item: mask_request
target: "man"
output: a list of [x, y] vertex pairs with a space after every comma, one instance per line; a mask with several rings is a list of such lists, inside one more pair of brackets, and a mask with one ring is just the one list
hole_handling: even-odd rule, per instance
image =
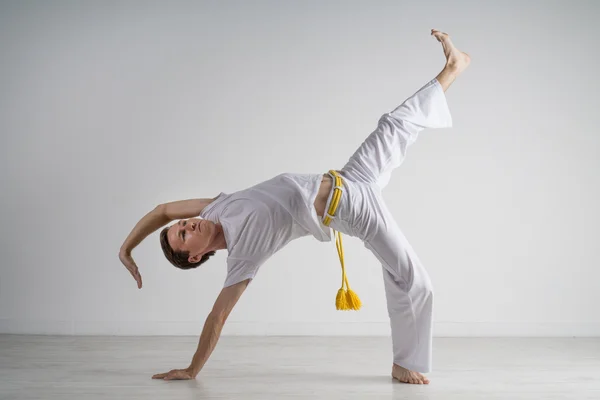
[[393, 343], [393, 361], [392, 376], [401, 382], [426, 385], [430, 382], [422, 373], [430, 372], [431, 366], [433, 292], [429, 277], [412, 248], [398, 227], [381, 196], [382, 189], [387, 185], [392, 171], [402, 163], [408, 146], [416, 141], [419, 132], [425, 128], [451, 127], [452, 121], [444, 93], [470, 62], [469, 56], [455, 48], [447, 34], [433, 29], [430, 33], [441, 43], [447, 62], [441, 73], [394, 110], [381, 116], [376, 130], [367, 137], [342, 170], [323, 174], [283, 174], [247, 189], [231, 194], [220, 193], [216, 198], [183, 200], [159, 205], [139, 221], [123, 244], [119, 256], [141, 288], [143, 282], [130, 252], [148, 235], [174, 220], [180, 221], [162, 230], [160, 237], [163, 253], [172, 264], [183, 269], [194, 268], [205, 262], [220, 249], [228, 249], [227, 274], [224, 286], [206, 320], [196, 352], [188, 368], [155, 375], [155, 379], [193, 379], [199, 372], [215, 347], [226, 319], [261, 265], [272, 255], [292, 240], [309, 234], [321, 241], [331, 241], [330, 229], [360, 238], [382, 264]]

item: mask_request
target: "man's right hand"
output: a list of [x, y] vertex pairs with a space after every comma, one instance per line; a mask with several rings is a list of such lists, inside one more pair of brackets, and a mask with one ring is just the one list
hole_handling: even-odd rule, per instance
[[133, 259], [130, 252], [126, 250], [121, 250], [119, 253], [119, 259], [125, 266], [129, 271], [136, 281], [139, 289], [143, 288], [142, 287], [142, 280], [138, 268]]

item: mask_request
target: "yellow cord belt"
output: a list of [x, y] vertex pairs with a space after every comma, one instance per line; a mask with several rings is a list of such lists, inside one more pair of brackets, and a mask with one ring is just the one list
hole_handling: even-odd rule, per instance
[[[340, 260], [342, 272], [342, 283], [341, 287], [338, 291], [336, 298], [336, 309], [341, 310], [359, 310], [361, 307], [361, 302], [358, 296], [350, 288], [346, 274], [344, 260], [342, 241], [342, 236], [340, 232], [333, 230], [336, 238], [336, 246]], [[329, 208], [323, 221], [324, 225], [329, 226], [335, 214], [342, 197], [343, 181], [340, 175], [335, 170], [330, 170], [329, 173], [334, 176], [335, 179], [333, 193]]]

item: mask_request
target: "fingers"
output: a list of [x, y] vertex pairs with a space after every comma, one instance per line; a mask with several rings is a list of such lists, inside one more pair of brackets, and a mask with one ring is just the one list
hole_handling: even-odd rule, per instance
[[152, 377], [152, 379], [174, 380], [183, 380], [192, 379], [192, 378], [189, 374], [182, 370], [173, 370], [167, 373], [157, 374]]
[[176, 379], [177, 373], [179, 371], [173, 370], [170, 371], [166, 373], [157, 374], [152, 377], [152, 379], [162, 379], [167, 380]]
[[129, 271], [133, 278], [136, 280], [138, 288], [140, 288], [141, 290], [142, 284], [142, 280], [137, 266], [130, 255], [120, 255], [120, 258], [122, 262], [126, 267]]
[[142, 280], [141, 276], [139, 272], [136, 267], [136, 269], [135, 272], [133, 274], [134, 278], [136, 281], [139, 289], [141, 289], [142, 285]]
[[132, 274], [137, 283], [139, 289], [140, 288], [141, 290], [142, 285], [142, 281], [141, 276], [139, 272], [136, 267], [136, 269], [134, 273], [133, 271]]
[[136, 280], [138, 288], [141, 288], [142, 286], [142, 281], [141, 276], [136, 266], [135, 270], [132, 270], [128, 268], [133, 278]]

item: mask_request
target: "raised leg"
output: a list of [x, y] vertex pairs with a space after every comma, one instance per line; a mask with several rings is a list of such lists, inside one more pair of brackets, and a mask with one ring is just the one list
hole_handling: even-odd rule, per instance
[[384, 188], [390, 180], [391, 172], [402, 163], [406, 155], [407, 148], [417, 140], [418, 133], [425, 128], [438, 128], [449, 127], [453, 124], [444, 93], [454, 81], [459, 74], [468, 66], [470, 60], [469, 56], [455, 48], [447, 34], [432, 30], [432, 34], [442, 45], [446, 59], [446, 64], [442, 72], [394, 110], [383, 115], [380, 119], [376, 128], [359, 147], [342, 169], [345, 176], [363, 183], [376, 183], [380, 188]]
[[437, 80], [433, 79], [391, 112], [384, 114], [379, 120], [377, 127], [359, 147], [342, 169], [343, 174], [353, 180], [364, 183], [376, 184], [382, 189], [386, 186], [390, 179], [392, 171], [402, 164], [406, 155], [407, 148], [417, 140], [418, 133], [426, 128], [437, 128], [450, 127], [452, 123], [450, 112], [448, 108], [442, 86]]

